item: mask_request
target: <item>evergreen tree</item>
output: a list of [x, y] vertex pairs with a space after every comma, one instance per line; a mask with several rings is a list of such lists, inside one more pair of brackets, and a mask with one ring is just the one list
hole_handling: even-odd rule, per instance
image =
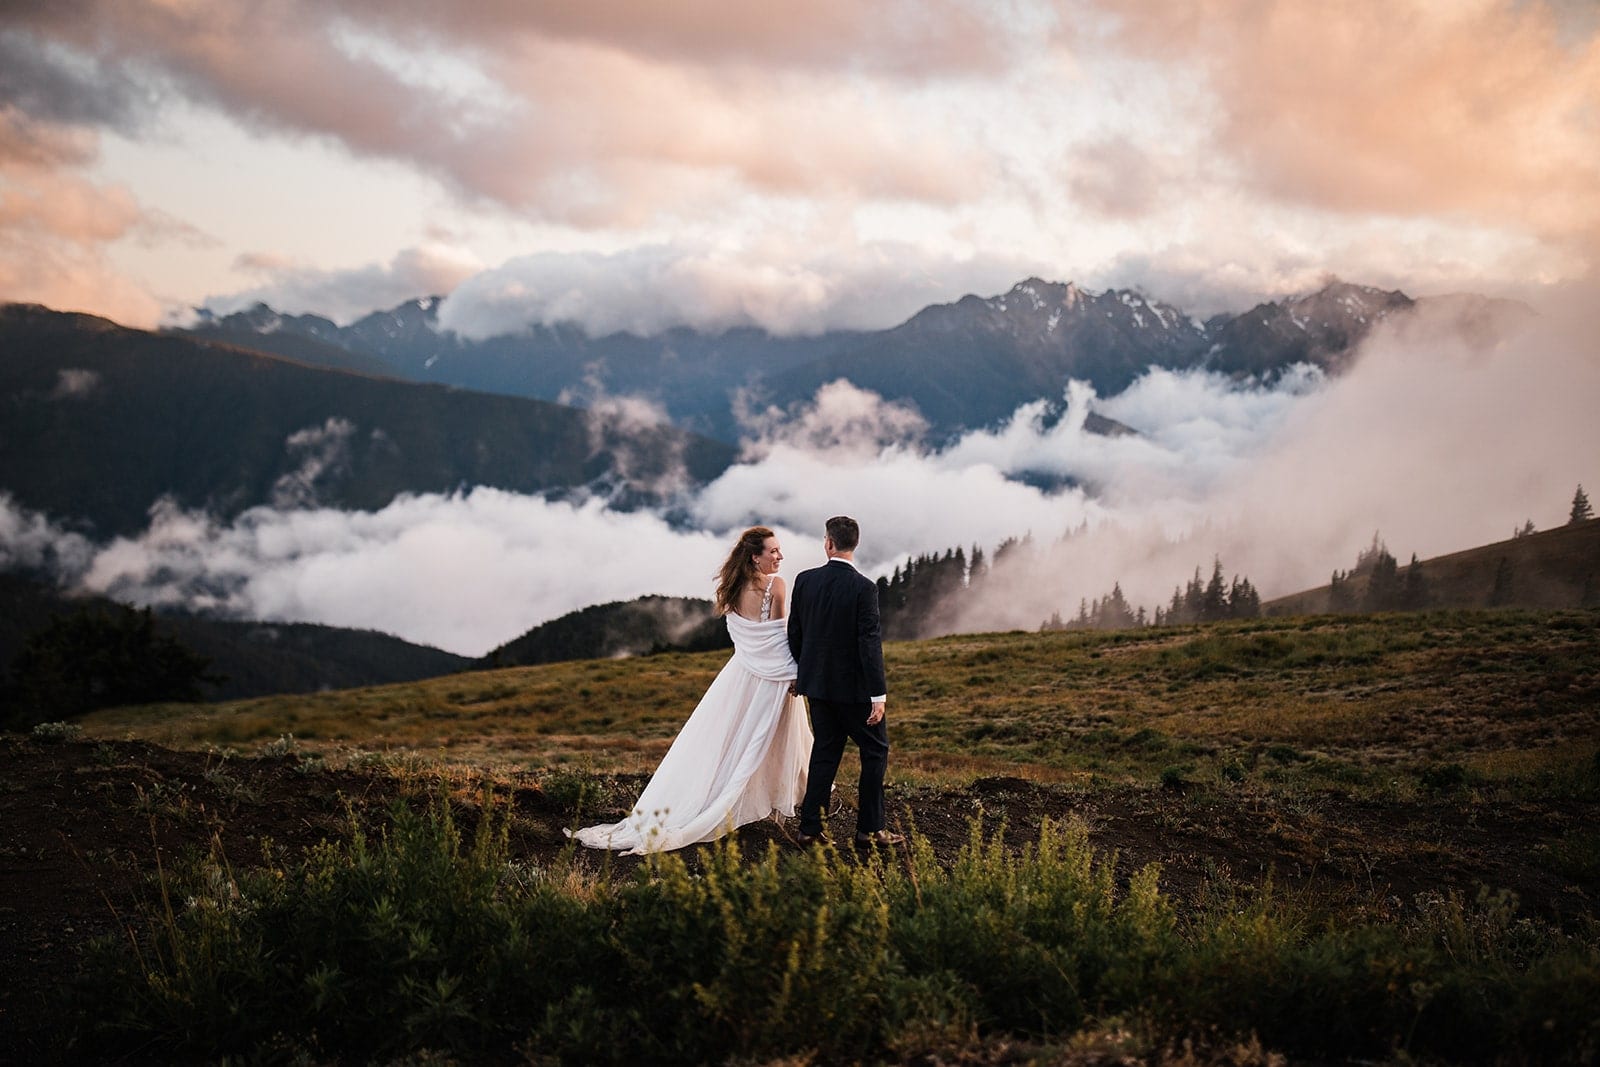
[[1426, 609], [1430, 596], [1426, 579], [1417, 556], [1414, 552], [1402, 580], [1400, 589], [1399, 608], [1406, 611], [1417, 611]]
[[1120, 587], [1120, 582], [1116, 582], [1111, 593], [1102, 605], [1101, 617], [1098, 621], [1100, 629], [1126, 629], [1135, 625], [1136, 618]]
[[1260, 597], [1248, 579], [1236, 576], [1233, 580], [1229, 592], [1227, 609], [1228, 617], [1237, 619], [1246, 618], [1255, 618], [1260, 616]]
[[1348, 573], [1336, 569], [1330, 578], [1328, 608], [1329, 613], [1348, 613], [1355, 610], [1354, 592], [1350, 589]]
[[1365, 573], [1378, 563], [1381, 557], [1388, 554], [1386, 546], [1382, 540], [1379, 533], [1375, 531], [1371, 545], [1367, 548], [1358, 552], [1356, 565], [1350, 573], [1355, 574]]
[[1568, 525], [1574, 525], [1588, 521], [1594, 517], [1594, 513], [1587, 496], [1581, 484], [1577, 488], [1572, 501]]
[[1205, 594], [1199, 567], [1198, 566], [1185, 591], [1183, 605], [1183, 617], [1185, 622], [1197, 622], [1203, 619], [1203, 610]]
[[222, 681], [207, 674], [210, 661], [168, 635], [158, 633], [150, 609], [139, 611], [124, 609], [112, 612], [82, 610], [69, 615], [59, 615], [28, 637], [12, 664], [12, 687], [18, 698], [0, 721], [0, 726], [19, 727], [76, 716], [98, 708], [134, 704], [200, 701], [200, 684]]
[[1384, 546], [1373, 561], [1364, 600], [1364, 609], [1369, 612], [1389, 611], [1397, 608], [1400, 598], [1400, 587], [1397, 560]]
[[1502, 556], [1498, 563], [1489, 600], [1489, 607], [1507, 606], [1513, 602], [1512, 571], [1509, 558]]
[[1213, 574], [1202, 595], [1200, 617], [1203, 621], [1210, 622], [1219, 621], [1226, 618], [1228, 613], [1226, 585], [1219, 557], [1214, 562]]
[[1523, 526], [1514, 531], [1512, 539], [1516, 539], [1528, 536], [1534, 533], [1536, 529], [1531, 519], [1528, 519]]

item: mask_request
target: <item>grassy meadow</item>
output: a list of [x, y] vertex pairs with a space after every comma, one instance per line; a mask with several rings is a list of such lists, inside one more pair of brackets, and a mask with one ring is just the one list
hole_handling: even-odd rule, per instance
[[[1600, 613], [1500, 611], [1272, 619], [1154, 630], [966, 635], [886, 645], [894, 779], [909, 785], [952, 786], [999, 773], [1041, 782], [1255, 784], [1272, 789], [1336, 788], [1376, 796], [1408, 796], [1443, 775], [1485, 786], [1538, 790], [1593, 761], [1600, 745]], [[719, 652], [576, 662], [458, 674], [418, 683], [209, 705], [156, 706], [99, 712], [83, 720], [90, 736], [141, 739], [173, 747], [231, 747], [248, 754], [292, 734], [297, 748], [332, 758], [359, 752], [404, 750], [446, 762], [529, 769], [564, 767], [603, 774], [638, 773], [651, 769], [728, 654]]]
[[[0, 795], [0, 804], [38, 803], [44, 826], [14, 863], [48, 852], [60, 828], [136, 882], [109, 935], [90, 942], [73, 977], [42, 1002], [49, 1026], [24, 1034], [47, 1059], [140, 1054], [186, 1061], [345, 1063], [1025, 1063], [1277, 1067], [1291, 1063], [1594, 1064], [1600, 1056], [1600, 829], [1600, 613], [1503, 611], [1275, 619], [1157, 630], [969, 635], [890, 645], [891, 807], [909, 814], [910, 845], [887, 854], [796, 847], [772, 821], [751, 824], [710, 847], [641, 859], [614, 859], [570, 846], [561, 828], [622, 813], [727, 654], [667, 655], [459, 674], [414, 684], [212, 705], [118, 709], [4, 745], [37, 786]], [[170, 842], [152, 866], [124, 839]], [[38, 901], [51, 906], [83, 881], [74, 874]], [[70, 973], [41, 955], [22, 957], [45, 974]], [[847, 806], [854, 773], [848, 756], [839, 791]]]

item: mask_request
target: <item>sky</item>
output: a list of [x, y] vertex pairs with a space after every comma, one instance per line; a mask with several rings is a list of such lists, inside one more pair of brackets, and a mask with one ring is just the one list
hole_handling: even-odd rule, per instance
[[755, 324], [783, 333], [892, 326], [926, 304], [1000, 292], [1029, 275], [1095, 287], [1134, 286], [1200, 315], [1314, 287], [1329, 274], [1419, 295], [1464, 290], [1525, 298], [1593, 274], [1600, 227], [1600, 7], [1589, 0], [1183, 0], [823, 0], [787, 6], [708, 0], [442, 5], [411, 1], [0, 0], [0, 298], [98, 313], [137, 327], [182, 320], [197, 305], [226, 311], [260, 300], [345, 321], [417, 296], [458, 294], [440, 313], [453, 328], [477, 335], [559, 317], [599, 330]]
[[[595, 331], [757, 325], [784, 334], [893, 326], [928, 304], [1004, 292], [1023, 277], [1138, 289], [1200, 316], [1318, 287], [1331, 275], [1422, 296], [1466, 292], [1523, 300], [1539, 313], [1489, 332], [1448, 301], [1384, 324], [1337, 379], [1304, 368], [1271, 385], [1154, 369], [1112, 398], [1070, 381], [998, 425], [932, 446], [919, 413], [843, 382], [749, 424], [735, 465], [659, 510], [619, 510], [598, 496], [558, 501], [492, 490], [405, 496], [371, 513], [322, 506], [318, 480], [340, 467], [341, 424], [304, 427], [283, 443], [300, 467], [274, 502], [228, 521], [161, 502], [139, 536], [97, 542], [0, 494], [0, 563], [53, 568], [63, 585], [143, 603], [372, 628], [474, 656], [568, 610], [646, 594], [705, 596], [727, 546], [746, 523], [778, 529], [789, 575], [819, 561], [822, 520], [843, 511], [863, 522], [862, 566], [885, 574], [909, 555], [1033, 535], [1026, 582], [971, 603], [963, 629], [1029, 627], [1120, 585], [1132, 602], [1154, 607], [1198, 567], [1246, 574], [1267, 598], [1322, 584], [1379, 533], [1403, 562], [1502, 540], [1525, 522], [1558, 526], [1577, 483], [1600, 484], [1600, 354], [1600, 5], [1588, 0], [1188, 0], [930, 0], [773, 5], [696, 0], [581, 4], [151, 0], [0, 1], [0, 296], [152, 327], [260, 301], [345, 322], [421, 295], [441, 295], [440, 323], [473, 337], [561, 319]], [[595, 417], [663, 418], [646, 397], [599, 397]], [[1090, 408], [1139, 431], [1117, 439], [1084, 432]], [[99, 385], [66, 376], [50, 403], [74, 403]]]

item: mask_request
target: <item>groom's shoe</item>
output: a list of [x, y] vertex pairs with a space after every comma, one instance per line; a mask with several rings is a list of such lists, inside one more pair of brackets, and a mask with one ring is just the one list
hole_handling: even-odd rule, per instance
[[859, 833], [855, 835], [855, 844], [857, 848], [881, 847], [885, 848], [903, 844], [906, 840], [904, 836], [885, 829], [881, 829], [872, 833]]
[[796, 831], [794, 835], [794, 841], [803, 849], [829, 844], [829, 840], [825, 833], [809, 834], [802, 831]]

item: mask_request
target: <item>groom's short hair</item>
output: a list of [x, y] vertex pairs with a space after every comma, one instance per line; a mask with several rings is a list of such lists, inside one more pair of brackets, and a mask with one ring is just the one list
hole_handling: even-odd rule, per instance
[[835, 516], [827, 520], [825, 526], [826, 535], [837, 551], [850, 552], [854, 550], [859, 542], [860, 531], [858, 523], [852, 518], [845, 516]]

